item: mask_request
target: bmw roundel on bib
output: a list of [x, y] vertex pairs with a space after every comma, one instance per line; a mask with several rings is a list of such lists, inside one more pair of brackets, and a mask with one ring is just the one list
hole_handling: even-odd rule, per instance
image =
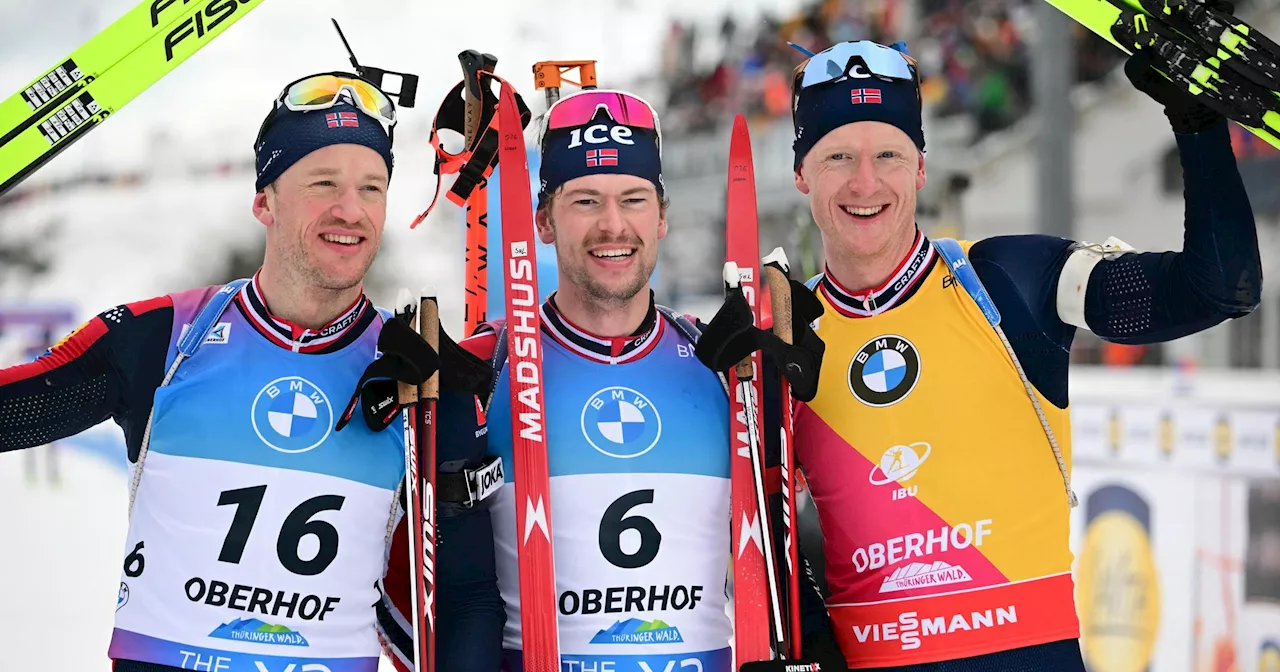
[[637, 457], [646, 453], [656, 445], [661, 435], [661, 419], [656, 408], [649, 399], [637, 391], [626, 387], [615, 386], [602, 389], [593, 394], [584, 405], [582, 412], [582, 431], [589, 444], [598, 451], [610, 457], [625, 459]]
[[917, 348], [905, 338], [894, 335], [884, 335], [871, 340], [862, 346], [851, 361], [848, 377], [850, 389], [856, 398], [866, 405], [878, 407], [896, 404], [908, 395], [915, 387], [920, 375], [921, 361]]
[[318, 387], [306, 379], [294, 375], [272, 381], [263, 387], [255, 397], [252, 410], [252, 421], [255, 432], [263, 442], [273, 449], [285, 453], [299, 453], [306, 452], [320, 445], [328, 436], [333, 425], [332, 409], [326, 394]]

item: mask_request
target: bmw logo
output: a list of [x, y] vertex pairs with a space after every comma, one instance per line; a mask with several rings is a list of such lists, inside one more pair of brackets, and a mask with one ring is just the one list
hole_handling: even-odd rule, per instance
[[889, 406], [898, 403], [914, 389], [920, 377], [921, 363], [919, 353], [915, 346], [905, 338], [894, 335], [886, 335], [875, 338], [861, 347], [851, 362], [849, 372], [849, 386], [855, 397], [864, 404], [875, 407]]
[[327, 438], [333, 425], [332, 409], [328, 399], [322, 390], [306, 379], [294, 375], [273, 380], [261, 389], [255, 398], [252, 409], [252, 424], [259, 438], [272, 449], [285, 453], [303, 453], [316, 448]]
[[584, 405], [581, 417], [582, 432], [589, 444], [599, 452], [607, 456], [624, 459], [638, 457], [650, 451], [657, 443], [661, 435], [661, 420], [657, 410], [646, 396], [632, 389], [614, 386], [602, 389], [591, 396]]

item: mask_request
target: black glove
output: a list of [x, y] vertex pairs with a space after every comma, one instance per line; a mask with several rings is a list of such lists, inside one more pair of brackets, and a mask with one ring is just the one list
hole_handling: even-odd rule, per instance
[[816, 296], [801, 283], [789, 279], [792, 309], [792, 345], [788, 345], [770, 331], [763, 330], [755, 326], [751, 309], [740, 286], [728, 291], [725, 302], [699, 338], [695, 354], [704, 365], [717, 372], [727, 372], [752, 353], [759, 350], [769, 353], [792, 386], [792, 396], [801, 401], [810, 401], [816, 396], [821, 362], [826, 347], [809, 325], [825, 311]]
[[341, 431], [354, 415], [357, 405], [361, 407], [366, 422], [373, 431], [381, 431], [389, 425], [401, 408], [398, 397], [398, 383], [419, 386], [440, 369], [440, 357], [411, 326], [412, 313], [401, 313], [386, 322], [380, 332], [377, 347], [382, 355], [368, 366], [358, 382], [347, 407], [335, 426], [335, 431]]
[[1124, 71], [1133, 86], [1163, 106], [1165, 114], [1175, 132], [1181, 134], [1192, 134], [1201, 132], [1225, 119], [1224, 115], [1202, 102], [1204, 96], [1195, 96], [1184, 90], [1181, 85], [1170, 80], [1152, 67], [1153, 56], [1150, 50], [1144, 49], [1138, 51], [1126, 61]]

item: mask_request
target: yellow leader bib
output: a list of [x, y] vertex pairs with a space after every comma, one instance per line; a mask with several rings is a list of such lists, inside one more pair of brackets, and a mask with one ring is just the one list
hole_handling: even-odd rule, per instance
[[[922, 282], [916, 293], [889, 310], [867, 317], [853, 316], [831, 292], [817, 291], [827, 310], [815, 329], [826, 345], [817, 398], [797, 411], [795, 434], [798, 457], [819, 512], [832, 597], [828, 604], [842, 649], [851, 668], [907, 665], [963, 658], [1078, 637], [1069, 546], [1069, 511], [1063, 475], [1014, 361], [990, 323], [941, 258], [929, 251], [927, 262], [907, 283]], [[1068, 414], [1035, 393], [1070, 470]], [[957, 245], [952, 265], [977, 280]]]

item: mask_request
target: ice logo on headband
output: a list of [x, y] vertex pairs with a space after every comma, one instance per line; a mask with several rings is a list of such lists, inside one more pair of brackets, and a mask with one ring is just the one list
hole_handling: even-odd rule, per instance
[[580, 128], [574, 129], [570, 133], [571, 141], [567, 148], [575, 148], [587, 144], [603, 144], [611, 141], [618, 144], [627, 145], [634, 145], [635, 141], [631, 139], [632, 130], [625, 126], [616, 125], [611, 127], [605, 124], [597, 124], [588, 127], [584, 130]]

